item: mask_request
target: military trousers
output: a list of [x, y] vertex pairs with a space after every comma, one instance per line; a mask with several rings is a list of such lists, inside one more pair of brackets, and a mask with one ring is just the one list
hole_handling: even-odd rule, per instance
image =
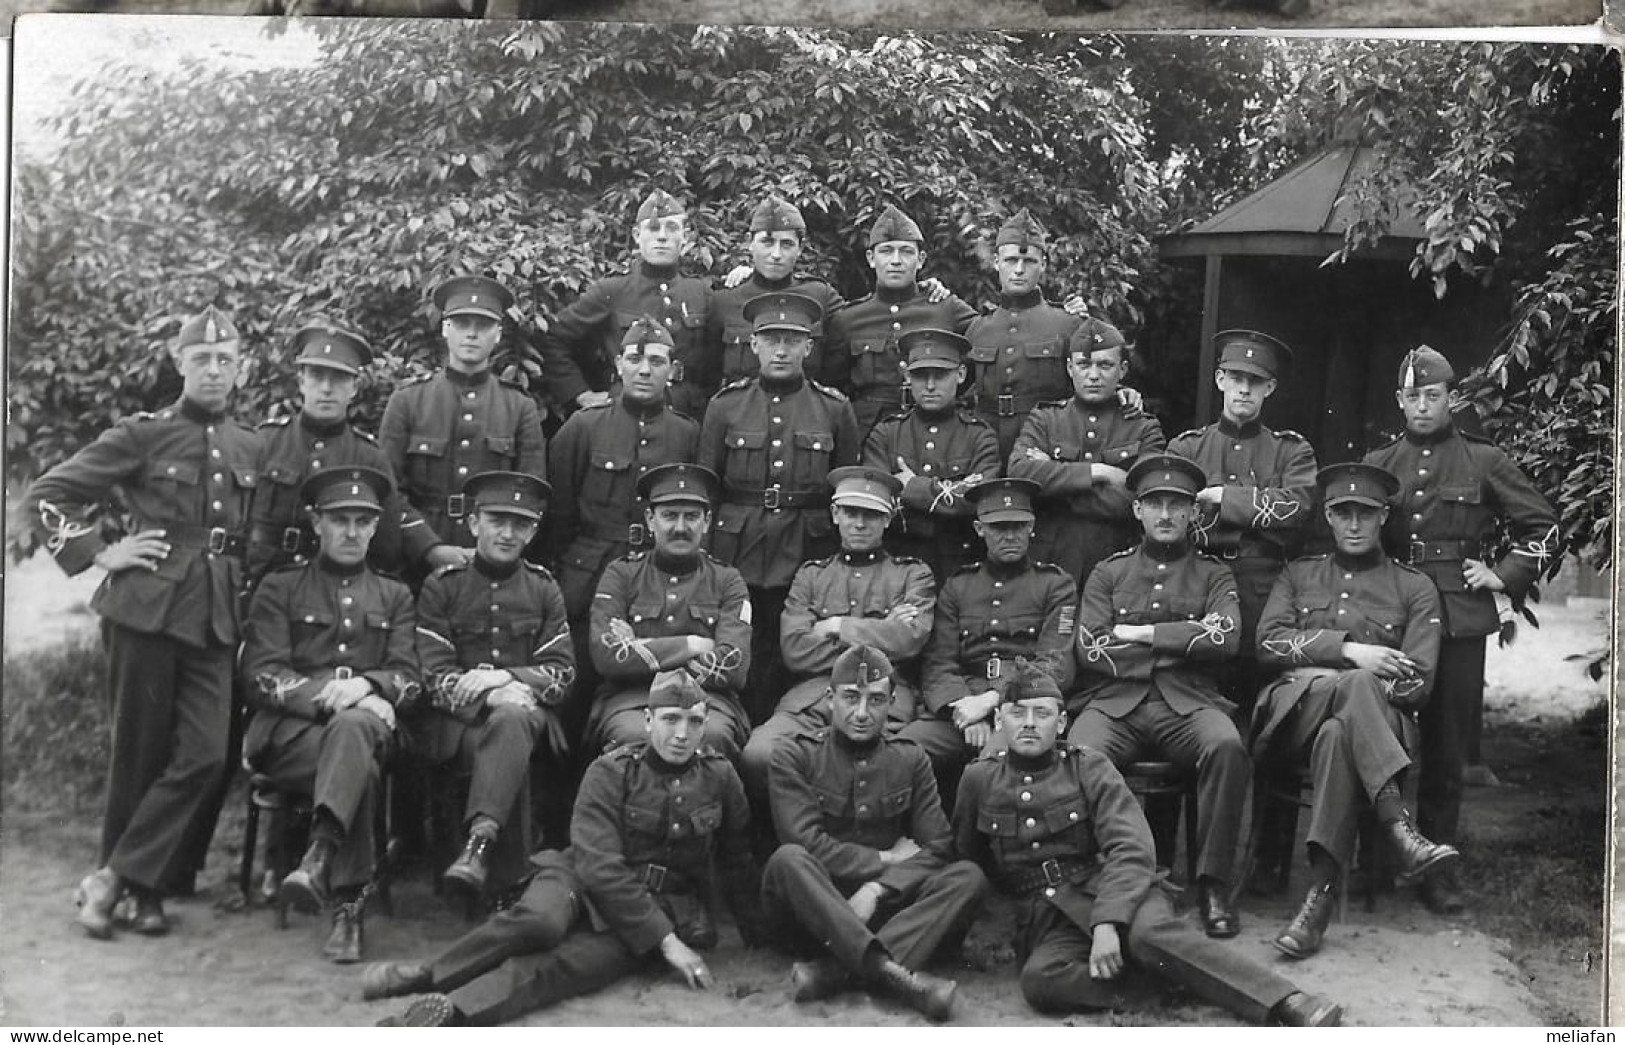
[[789, 688], [790, 676], [783, 659], [781, 643], [781, 620], [789, 588], [748, 586], [752, 617], [752, 638], [746, 690], [742, 697], [742, 707], [748, 717], [747, 727], [761, 724], [770, 717], [781, 696]]
[[1427, 838], [1446, 845], [1458, 842], [1463, 788], [1462, 778], [1474, 705], [1482, 702], [1485, 682], [1486, 637], [1476, 637], [1442, 639], [1435, 684], [1428, 703], [1419, 714], [1421, 757], [1418, 796], [1418, 828]]
[[1199, 851], [1196, 874], [1228, 882], [1233, 871], [1251, 770], [1249, 757], [1231, 718], [1214, 707], [1201, 707], [1181, 716], [1158, 693], [1152, 692], [1125, 716], [1115, 719], [1087, 705], [1078, 714], [1066, 737], [1070, 744], [1092, 748], [1106, 755], [1119, 769], [1146, 758], [1171, 762], [1197, 777]]
[[863, 977], [870, 955], [883, 955], [910, 969], [922, 968], [944, 942], [962, 935], [974, 917], [988, 886], [981, 868], [969, 861], [954, 862], [923, 878], [913, 890], [885, 897], [868, 923], [858, 917], [846, 900], [863, 882], [835, 882], [814, 856], [800, 844], [781, 845], [767, 861], [762, 880], [763, 910], [779, 923], [776, 928], [807, 953], [828, 952], [853, 975]]
[[230, 769], [227, 759], [235, 649], [228, 646], [197, 647], [160, 634], [145, 633], [103, 620], [102, 633], [107, 662], [107, 689], [111, 706], [111, 749], [101, 841], [101, 862], [130, 883], [156, 891], [195, 868], [197, 840], [212, 799]]
[[1255, 556], [1239, 556], [1227, 562], [1236, 580], [1238, 597], [1239, 653], [1219, 671], [1223, 693], [1238, 707], [1238, 721], [1245, 722], [1261, 689], [1275, 672], [1259, 668], [1256, 653], [1256, 629], [1274, 584], [1284, 569], [1281, 559]]

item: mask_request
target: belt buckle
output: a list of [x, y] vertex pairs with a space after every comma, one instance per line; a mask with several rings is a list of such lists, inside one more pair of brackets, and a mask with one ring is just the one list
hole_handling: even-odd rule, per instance
[[1426, 561], [1427, 542], [1417, 538], [1413, 537], [1409, 541], [1408, 547], [1409, 563], [1413, 565]]
[[781, 492], [780, 488], [776, 486], [764, 488], [762, 502], [764, 508], [777, 511], [780, 507], [780, 496]]
[[684, 360], [672, 360], [670, 382], [673, 383], [680, 383], [684, 380], [685, 372]]
[[1058, 861], [1051, 859], [1047, 859], [1039, 866], [1043, 876], [1045, 885], [1053, 888], [1064, 884], [1065, 879]]
[[1240, 549], [1239, 545], [1233, 548], [1223, 549], [1219, 551], [1219, 557], [1225, 561], [1234, 561], [1240, 556]]
[[995, 654], [988, 659], [986, 664], [985, 673], [987, 679], [991, 680], [999, 678], [1002, 673], [1002, 662], [1000, 656]]
[[667, 869], [664, 865], [652, 864], [646, 864], [644, 874], [644, 881], [650, 890], [657, 893], [663, 890], [664, 885], [667, 874]]
[[447, 515], [454, 518], [461, 518], [465, 513], [465, 499], [463, 494], [456, 494], [447, 496], [446, 509]]
[[209, 552], [216, 554], [223, 554], [226, 548], [228, 533], [223, 527], [214, 527], [208, 531], [206, 547]]
[[487, 662], [482, 662], [474, 665], [474, 670], [492, 670], [496, 667], [494, 664]]
[[633, 523], [628, 525], [627, 530], [627, 540], [629, 545], [633, 547], [638, 547], [644, 544], [647, 534], [644, 524], [638, 523]]
[[997, 397], [997, 412], [998, 416], [1005, 417], [1015, 416], [1014, 394], [999, 394]]
[[290, 526], [283, 530], [281, 541], [281, 551], [291, 554], [298, 554], [303, 547], [304, 539], [302, 531], [297, 527]]
[[335, 669], [334, 676], [335, 680], [347, 680], [353, 678], [353, 669], [348, 666], [340, 666]]

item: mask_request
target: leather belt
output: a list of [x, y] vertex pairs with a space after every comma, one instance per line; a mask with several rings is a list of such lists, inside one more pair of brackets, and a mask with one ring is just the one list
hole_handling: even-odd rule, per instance
[[1259, 558], [1279, 562], [1286, 562], [1285, 552], [1280, 546], [1264, 540], [1243, 538], [1235, 547], [1217, 550], [1216, 555], [1226, 561], [1233, 561], [1239, 558]]
[[995, 654], [985, 658], [975, 658], [968, 662], [967, 666], [973, 666], [980, 662], [981, 668], [966, 671], [966, 675], [974, 677], [979, 675], [989, 680], [999, 679], [1003, 673], [1004, 660], [1001, 655]]
[[648, 863], [637, 868], [637, 877], [653, 894], [670, 893], [687, 893], [693, 891], [693, 882], [687, 875], [663, 865]]
[[240, 558], [246, 553], [248, 541], [242, 533], [229, 531], [223, 527], [204, 527], [187, 524], [161, 523], [155, 527], [165, 530], [165, 540], [176, 546], [201, 549], [211, 553]]
[[1087, 877], [1093, 870], [1093, 865], [1074, 860], [1064, 860], [1048, 859], [1038, 865], [1008, 872], [1000, 877], [1001, 888], [1020, 896], [1042, 889], [1053, 889], [1065, 884], [1075, 883]]
[[633, 523], [625, 525], [615, 525], [583, 519], [581, 523], [581, 533], [593, 538], [618, 543], [625, 543], [634, 548], [639, 548], [652, 543], [652, 539], [645, 525], [641, 523]]
[[308, 532], [297, 526], [290, 526], [281, 528], [269, 525], [257, 525], [252, 528], [250, 541], [252, 545], [270, 547], [291, 555], [313, 555], [317, 549], [317, 542], [313, 533]]
[[993, 395], [978, 392], [976, 400], [976, 408], [979, 413], [990, 416], [1011, 417], [1029, 411], [1046, 401], [1043, 397], [1034, 395], [1019, 395], [1012, 393], [1004, 393]]
[[1422, 563], [1440, 561], [1459, 561], [1471, 557], [1479, 557], [1481, 553], [1480, 541], [1459, 539], [1435, 540], [1423, 540], [1412, 537], [1407, 544], [1407, 562], [1413, 565]]
[[728, 483], [724, 497], [725, 503], [750, 505], [773, 510], [796, 508], [819, 507], [827, 503], [829, 495], [826, 490], [788, 490], [775, 485], [762, 489], [743, 488]]

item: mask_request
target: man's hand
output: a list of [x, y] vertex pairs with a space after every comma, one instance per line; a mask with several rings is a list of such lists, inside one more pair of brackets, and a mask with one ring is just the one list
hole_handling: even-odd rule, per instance
[[521, 682], [514, 680], [497, 687], [486, 694], [485, 703], [487, 707], [513, 706], [528, 709], [536, 706], [534, 695], [529, 686]]
[[1151, 645], [1154, 641], [1155, 632], [1154, 625], [1140, 625], [1118, 624], [1113, 626], [1111, 634], [1113, 638], [1121, 642]]
[[313, 698], [313, 703], [319, 708], [335, 714], [355, 705], [374, 692], [373, 682], [365, 677], [356, 676], [346, 679], [330, 679]]
[[164, 539], [166, 531], [162, 529], [148, 529], [124, 537], [112, 544], [106, 546], [94, 556], [94, 563], [111, 574], [138, 567], [154, 572], [171, 551], [171, 545]]
[[1024, 451], [1025, 456], [1028, 460], [1049, 462], [1055, 460], [1048, 453], [1036, 447], [1027, 447]]
[[986, 719], [998, 702], [998, 691], [990, 689], [979, 694], [968, 695], [950, 703], [953, 725], [962, 731], [972, 724]]
[[660, 941], [659, 948], [663, 959], [684, 978], [690, 988], [697, 989], [710, 989], [714, 983], [712, 976], [703, 960], [673, 933], [669, 933]]
[[888, 866], [906, 861], [919, 853], [922, 849], [913, 839], [907, 836], [898, 838], [889, 849], [879, 851], [882, 863]]
[[370, 694], [356, 703], [355, 708], [369, 712], [382, 720], [389, 729], [393, 730], [396, 724], [396, 716], [394, 707], [386, 700], [375, 694]]
[[1091, 479], [1093, 483], [1107, 485], [1123, 489], [1127, 488], [1127, 472], [1123, 469], [1110, 465], [1097, 463], [1091, 465]]
[[1096, 980], [1110, 980], [1115, 978], [1122, 972], [1124, 965], [1120, 937], [1114, 924], [1110, 923], [1101, 923], [1094, 926], [1089, 963], [1091, 977]]
[[949, 289], [935, 276], [918, 282], [920, 288], [926, 292], [928, 302], [934, 304], [939, 303], [952, 295]]
[[903, 457], [900, 455], [895, 458], [898, 471], [892, 474], [906, 487], [908, 483], [918, 476], [907, 463]]
[[1063, 310], [1070, 315], [1080, 317], [1087, 317], [1089, 313], [1086, 300], [1079, 294], [1075, 292], [1066, 298], [1062, 305]]
[[425, 553], [425, 563], [432, 570], [443, 566], [467, 564], [473, 559], [474, 548], [465, 548], [449, 544], [442, 543], [434, 546]]
[[1505, 582], [1494, 570], [1481, 560], [1467, 559], [1463, 563], [1463, 576], [1467, 587], [1471, 590], [1488, 590], [1492, 592], [1501, 592], [1505, 590]]
[[1118, 400], [1123, 409], [1138, 410], [1143, 407], [1144, 396], [1136, 389], [1127, 386], [1118, 388], [1117, 395]]
[[513, 675], [507, 669], [493, 668], [475, 668], [467, 671], [458, 679], [451, 694], [451, 703], [454, 708], [461, 708], [475, 703], [481, 695], [513, 681]]
[[909, 603], [902, 603], [892, 607], [888, 612], [887, 617], [888, 621], [912, 624], [918, 621], [921, 610], [919, 606]]
[[691, 658], [713, 653], [716, 647], [715, 639], [703, 636], [690, 635], [685, 637], [687, 641], [689, 654]]
[[593, 391], [589, 390], [578, 395], [575, 400], [579, 407], [586, 408], [608, 405], [612, 400], [608, 392]]
[[742, 263], [729, 270], [722, 278], [724, 288], [731, 289], [737, 287], [750, 278], [754, 271], [753, 265]]
[[1220, 485], [1207, 486], [1198, 492], [1195, 499], [1198, 507], [1216, 509], [1222, 505], [1224, 487]]
[[1369, 670], [1383, 678], [1400, 679], [1417, 677], [1419, 673], [1417, 665], [1400, 650], [1378, 645], [1353, 642], [1344, 642], [1341, 647], [1341, 655], [1355, 667]]
[[874, 915], [884, 890], [877, 882], [868, 882], [858, 888], [847, 900], [848, 905], [861, 922], [867, 924]]
[[979, 752], [988, 742], [992, 735], [992, 725], [986, 720], [971, 723], [962, 728], [965, 747]]

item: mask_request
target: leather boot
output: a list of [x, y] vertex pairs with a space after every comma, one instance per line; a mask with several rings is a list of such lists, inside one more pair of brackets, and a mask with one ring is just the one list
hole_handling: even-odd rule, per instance
[[312, 840], [298, 867], [287, 875], [281, 883], [279, 895], [281, 901], [304, 913], [313, 914], [319, 913], [327, 906], [329, 899], [328, 881], [331, 864], [337, 848], [336, 843], [326, 838], [317, 838]]
[[444, 876], [447, 880], [475, 893], [483, 892], [488, 876], [488, 850], [493, 840], [491, 836], [482, 832], [470, 833], [460, 855], [447, 869]]
[[824, 957], [814, 961], [794, 963], [791, 968], [791, 999], [798, 1003], [817, 1001], [833, 996], [849, 986], [852, 978], [841, 964], [832, 957]]
[[943, 1022], [950, 1018], [956, 986], [955, 982], [908, 969], [890, 958], [880, 960], [873, 978], [873, 983], [891, 996], [913, 1008], [933, 1022]]
[[154, 936], [166, 935], [170, 930], [170, 923], [164, 910], [161, 899], [158, 895], [144, 891], [136, 896], [131, 926], [134, 931], [143, 935]]
[[1466, 904], [1457, 884], [1454, 867], [1447, 865], [1424, 879], [1420, 888], [1421, 898], [1430, 911], [1440, 916], [1452, 916], [1462, 914], [1466, 909]]
[[104, 867], [83, 878], [76, 891], [75, 902], [80, 908], [76, 920], [92, 938], [106, 940], [112, 938], [113, 926], [113, 914], [121, 892], [120, 878], [109, 868]]
[[1319, 951], [1333, 911], [1335, 883], [1311, 887], [1298, 911], [1285, 929], [1273, 942], [1276, 949], [1290, 958], [1301, 959], [1311, 956]]
[[1239, 915], [1230, 904], [1228, 891], [1221, 882], [1210, 879], [1201, 879], [1199, 886], [1199, 910], [1205, 933], [1211, 938], [1222, 939], [1235, 937], [1240, 931]]
[[718, 935], [709, 897], [701, 897], [694, 903], [688, 920], [678, 928], [677, 935], [686, 945], [698, 951], [708, 951], [716, 947], [718, 942]]
[[455, 1026], [458, 1022], [459, 1013], [445, 994], [428, 994], [414, 1000], [401, 1015], [382, 1018], [376, 1025], [380, 1027], [440, 1027]]
[[412, 963], [394, 962], [383, 962], [369, 965], [362, 973], [362, 998], [369, 1001], [418, 993], [432, 985], [432, 974], [426, 966]]
[[1281, 1025], [1293, 1027], [1340, 1027], [1343, 1014], [1342, 1007], [1326, 998], [1302, 992], [1295, 992], [1273, 1007], [1272, 1014]]
[[336, 964], [352, 964], [360, 961], [363, 944], [363, 907], [360, 900], [338, 904], [333, 911], [332, 929], [322, 949], [323, 956]]
[[1413, 880], [1425, 874], [1431, 869], [1459, 859], [1459, 852], [1450, 845], [1433, 843], [1420, 834], [1412, 822], [1409, 811], [1402, 809], [1397, 818], [1383, 825], [1400, 865], [1397, 876], [1403, 881]]

